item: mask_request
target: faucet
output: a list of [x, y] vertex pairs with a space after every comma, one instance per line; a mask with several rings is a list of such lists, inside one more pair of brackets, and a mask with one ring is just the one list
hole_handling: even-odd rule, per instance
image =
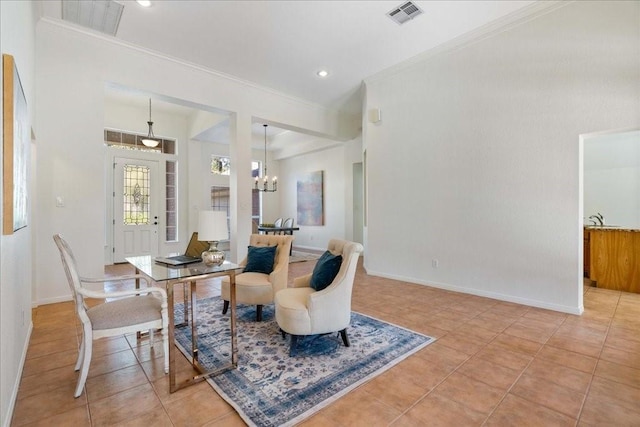
[[596, 219], [600, 226], [604, 226], [605, 221], [603, 216], [599, 213], [595, 214], [597, 215], [592, 215], [588, 218], [595, 224], [593, 225], [599, 225], [596, 223]]

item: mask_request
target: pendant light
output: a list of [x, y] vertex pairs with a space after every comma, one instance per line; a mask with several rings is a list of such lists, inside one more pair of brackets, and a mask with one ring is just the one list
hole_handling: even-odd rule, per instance
[[267, 124], [264, 124], [264, 162], [263, 183], [262, 187], [259, 187], [259, 178], [257, 175], [255, 178], [255, 185], [254, 189], [263, 192], [277, 192], [277, 177], [274, 176], [272, 180], [272, 188], [270, 189], [268, 184], [267, 165], [267, 152], [266, 148], [267, 140]]
[[147, 122], [148, 126], [148, 133], [147, 137], [142, 139], [141, 142], [146, 146], [152, 148], [154, 148], [158, 146], [159, 142], [160, 141], [156, 140], [153, 132], [153, 122], [151, 118], [151, 97], [149, 100], [149, 121]]

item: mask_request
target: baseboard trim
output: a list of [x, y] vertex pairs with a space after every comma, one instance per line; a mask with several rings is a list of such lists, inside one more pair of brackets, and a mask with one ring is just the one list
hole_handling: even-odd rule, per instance
[[44, 305], [56, 303], [71, 301], [73, 300], [71, 296], [67, 295], [68, 296], [63, 296], [48, 298], [43, 299], [36, 301], [32, 301], [32, 308], [35, 308], [41, 305]]
[[410, 277], [395, 275], [391, 275], [375, 271], [367, 270], [367, 274], [384, 278], [422, 285], [445, 290], [484, 297], [502, 301], [514, 303], [576, 315], [581, 315], [584, 311], [584, 306], [577, 307], [554, 304], [543, 301], [529, 299], [478, 289], [459, 286], [443, 283], [431, 281], [424, 281]]
[[26, 338], [24, 344], [17, 376], [14, 384], [10, 399], [9, 406], [7, 409], [6, 417], [2, 425], [5, 427], [10, 427], [16, 402], [25, 362], [31, 334], [33, 329], [33, 322], [30, 322]]

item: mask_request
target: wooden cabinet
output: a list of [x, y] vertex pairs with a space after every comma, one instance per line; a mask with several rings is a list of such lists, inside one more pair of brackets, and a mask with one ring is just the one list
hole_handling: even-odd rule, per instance
[[583, 248], [583, 265], [584, 277], [590, 278], [590, 233], [588, 229], [584, 229]]
[[614, 229], [604, 229], [590, 228], [588, 233], [590, 251], [589, 264], [589, 279], [596, 281], [598, 287], [629, 292], [640, 293], [640, 230]]

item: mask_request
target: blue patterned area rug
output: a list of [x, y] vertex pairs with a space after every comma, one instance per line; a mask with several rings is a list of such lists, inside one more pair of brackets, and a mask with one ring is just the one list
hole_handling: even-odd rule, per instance
[[[393, 366], [432, 342], [433, 338], [354, 312], [348, 332], [351, 346], [345, 348], [338, 333], [299, 338], [295, 357], [289, 357], [289, 337], [283, 339], [275, 319], [273, 305], [263, 307], [263, 322], [255, 322], [255, 306], [238, 305], [237, 316], [239, 363], [238, 368], [208, 380], [211, 385], [228, 403], [234, 407], [246, 423], [253, 426], [290, 426], [303, 420], [356, 387]], [[199, 362], [209, 369], [224, 366], [230, 361], [230, 336], [228, 315], [222, 315], [222, 302], [219, 297], [197, 300]], [[183, 349], [191, 347], [191, 327], [175, 328], [178, 347], [189, 358], [189, 353]], [[177, 303], [175, 313], [177, 320], [183, 317], [183, 305]]]

